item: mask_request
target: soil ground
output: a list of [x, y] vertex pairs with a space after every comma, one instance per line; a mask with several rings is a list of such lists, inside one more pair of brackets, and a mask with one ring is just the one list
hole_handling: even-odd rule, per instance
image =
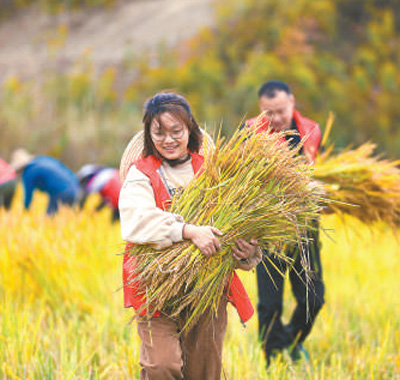
[[138, 57], [145, 50], [154, 51], [162, 44], [171, 47], [195, 35], [201, 27], [213, 25], [213, 0], [126, 0], [109, 9], [91, 9], [78, 12], [65, 12], [54, 15], [44, 14], [33, 8], [22, 10], [16, 15], [0, 24], [0, 84], [8, 77], [15, 75], [22, 79], [33, 78], [51, 70], [68, 71], [88, 53], [95, 67], [101, 69], [110, 65], [118, 65], [131, 56]]

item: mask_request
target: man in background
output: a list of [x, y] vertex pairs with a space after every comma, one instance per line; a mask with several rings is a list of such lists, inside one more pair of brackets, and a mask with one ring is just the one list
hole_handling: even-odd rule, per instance
[[[268, 367], [272, 357], [287, 347], [293, 361], [302, 358], [308, 359], [308, 354], [303, 346], [303, 342], [309, 334], [317, 315], [324, 303], [324, 287], [320, 255], [319, 225], [316, 220], [311, 229], [307, 230], [308, 244], [304, 244], [303, 249], [309, 252], [311, 273], [308, 281], [301, 263], [299, 250], [299, 246], [292, 246], [285, 249], [285, 254], [294, 260], [293, 264], [289, 265], [281, 259], [264, 250], [266, 256], [256, 269], [259, 301], [258, 306], [259, 334], [266, 357]], [[289, 132], [285, 137], [290, 147], [295, 148], [302, 142], [299, 153], [304, 155], [310, 163], [314, 163], [321, 140], [321, 132], [317, 123], [301, 115], [295, 108], [295, 98], [287, 84], [279, 81], [270, 81], [263, 84], [258, 92], [258, 102], [260, 111], [266, 114], [247, 120], [246, 124], [251, 127], [257, 120], [258, 132], [271, 133], [283, 131]], [[296, 305], [289, 322], [285, 325], [282, 320], [284, 283], [287, 270]]]
[[71, 206], [75, 204], [78, 200], [80, 189], [78, 180], [74, 173], [55, 158], [47, 156], [34, 156], [30, 154], [24, 149], [20, 148], [13, 152], [10, 163], [16, 172], [21, 174], [24, 190], [24, 205], [25, 209], [29, 209], [32, 201], [34, 190], [38, 190], [48, 194], [49, 200], [47, 211], [48, 216], [56, 213], [60, 204]]

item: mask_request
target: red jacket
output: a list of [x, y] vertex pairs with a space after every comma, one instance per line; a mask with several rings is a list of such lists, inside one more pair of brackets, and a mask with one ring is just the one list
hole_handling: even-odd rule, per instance
[[118, 209], [118, 204], [121, 187], [121, 182], [119, 172], [120, 170], [114, 169], [113, 175], [108, 180], [99, 192], [101, 196], [108, 205], [113, 209]]
[[[312, 163], [315, 161], [318, 150], [321, 140], [321, 133], [319, 125], [314, 121], [302, 116], [297, 110], [293, 110], [293, 119], [295, 120], [300, 136], [302, 140], [304, 139], [303, 145], [303, 149], [306, 155]], [[269, 131], [271, 133], [275, 132], [274, 128], [269, 128], [270, 124], [270, 118], [264, 116], [258, 120], [259, 117], [257, 116], [246, 121], [247, 126], [251, 126], [257, 121], [259, 127], [256, 132], [259, 133], [263, 132], [269, 129]]]
[[16, 179], [17, 175], [14, 169], [6, 162], [0, 158], [0, 185], [9, 181]]
[[[149, 177], [155, 196], [156, 205], [163, 210], [168, 210], [171, 201], [170, 196], [160, 176], [157, 171], [160, 166], [162, 161], [153, 156], [149, 156], [135, 162], [135, 167]], [[133, 257], [125, 253], [123, 263], [124, 303], [125, 307], [132, 307], [137, 311], [146, 301], [145, 295], [138, 292], [137, 282], [132, 281], [131, 272], [136, 268], [134, 255]], [[241, 281], [235, 271], [230, 282], [227, 296], [229, 300], [237, 310], [240, 317], [243, 322], [248, 321], [254, 313], [254, 309]], [[200, 173], [204, 162], [204, 158], [197, 154], [191, 153], [192, 157], [192, 165], [195, 174]], [[126, 244], [126, 251], [132, 247], [132, 243]], [[147, 310], [145, 309], [139, 314], [142, 316], [146, 315]], [[158, 316], [160, 312], [156, 312], [153, 316]]]

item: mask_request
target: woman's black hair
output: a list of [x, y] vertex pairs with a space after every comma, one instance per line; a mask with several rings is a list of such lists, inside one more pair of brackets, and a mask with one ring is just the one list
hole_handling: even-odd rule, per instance
[[146, 157], [150, 155], [160, 158], [159, 154], [153, 143], [150, 132], [150, 128], [154, 119], [161, 125], [160, 119], [160, 115], [167, 112], [169, 113], [182, 122], [188, 127], [189, 131], [188, 149], [192, 152], [197, 153], [199, 152], [202, 140], [202, 133], [199, 126], [193, 116], [189, 104], [184, 97], [176, 93], [170, 92], [160, 92], [155, 95], [146, 102], [144, 108], [144, 115], [142, 120], [144, 124], [144, 141], [143, 156]]

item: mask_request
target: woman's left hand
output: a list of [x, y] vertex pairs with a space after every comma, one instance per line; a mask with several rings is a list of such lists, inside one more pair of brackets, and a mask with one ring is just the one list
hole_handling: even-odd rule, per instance
[[240, 238], [235, 241], [237, 246], [232, 248], [234, 258], [238, 261], [245, 260], [249, 258], [254, 256], [257, 248], [258, 241], [254, 239], [252, 239], [248, 242], [247, 242], [243, 239]]

